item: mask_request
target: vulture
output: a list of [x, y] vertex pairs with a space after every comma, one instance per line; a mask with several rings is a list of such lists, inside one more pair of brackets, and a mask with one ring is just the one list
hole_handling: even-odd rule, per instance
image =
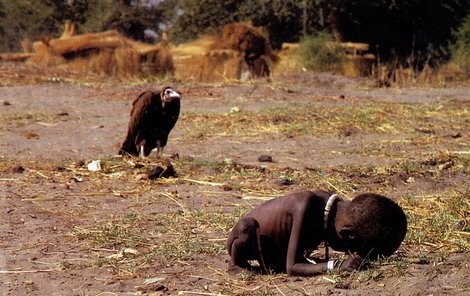
[[164, 87], [161, 92], [146, 91], [142, 93], [134, 100], [129, 122], [127, 136], [120, 149], [119, 154], [123, 155], [128, 154], [138, 156], [142, 158], [149, 155], [154, 148], [157, 148], [157, 156], [160, 157], [167, 142], [170, 131], [176, 123], [180, 112], [180, 106], [181, 94], [170, 87]]

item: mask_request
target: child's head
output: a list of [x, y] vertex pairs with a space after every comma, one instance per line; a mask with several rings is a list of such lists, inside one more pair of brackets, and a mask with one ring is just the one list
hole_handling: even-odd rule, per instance
[[402, 209], [394, 202], [384, 196], [369, 193], [356, 196], [341, 213], [341, 217], [337, 221], [336, 226], [337, 232], [341, 239], [347, 240], [348, 250], [352, 252], [357, 252], [363, 257], [368, 257], [375, 260], [378, 256], [389, 256], [395, 252], [403, 240], [405, 236], [407, 228], [407, 222], [406, 217]]

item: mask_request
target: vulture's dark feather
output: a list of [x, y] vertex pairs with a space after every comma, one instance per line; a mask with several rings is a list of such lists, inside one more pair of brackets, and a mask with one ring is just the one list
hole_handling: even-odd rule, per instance
[[179, 116], [181, 95], [170, 87], [166, 87], [160, 92], [156, 92], [148, 91], [141, 94], [134, 100], [129, 123], [127, 136], [121, 147], [119, 154], [127, 154], [143, 156], [148, 156], [153, 149], [157, 147], [157, 155], [161, 156], [163, 149], [167, 142], [169, 133], [176, 123]]

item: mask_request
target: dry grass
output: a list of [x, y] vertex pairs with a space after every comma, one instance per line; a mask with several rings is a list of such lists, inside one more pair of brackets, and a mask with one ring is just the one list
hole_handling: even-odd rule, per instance
[[[162, 264], [167, 266], [185, 262], [190, 262], [201, 256], [213, 256], [225, 253], [225, 237], [228, 231], [236, 221], [239, 216], [212, 210], [193, 210], [185, 207], [178, 202], [181, 207], [180, 211], [147, 216], [136, 211], [130, 212], [123, 216], [106, 221], [99, 221], [88, 227], [76, 227], [69, 235], [78, 242], [85, 241], [88, 249], [98, 253], [98, 258], [90, 264], [111, 266], [118, 276], [127, 276], [138, 273], [156, 264]], [[163, 194], [172, 199], [168, 194]]]
[[58, 121], [63, 120], [67, 120], [69, 115], [64, 113], [62, 114], [57, 114], [53, 115], [45, 113], [35, 113], [29, 112], [27, 113], [22, 113], [4, 114], [0, 115], [0, 123], [4, 122], [8, 122], [10, 124], [27, 125], [25, 124], [35, 123], [46, 126]]
[[[314, 135], [319, 134], [329, 134], [344, 135], [352, 132], [386, 134], [409, 134], [411, 141], [424, 134], [428, 135], [443, 132], [449, 135], [453, 132], [465, 130], [468, 124], [467, 119], [470, 115], [470, 111], [458, 105], [420, 104], [381, 103], [367, 104], [356, 106], [293, 106], [285, 108], [279, 108], [258, 112], [243, 111], [234, 113], [219, 114], [213, 113], [184, 113], [181, 120], [185, 122], [185, 133], [189, 138], [212, 137], [228, 137], [232, 135], [239, 137], [250, 137], [262, 134]], [[452, 130], [445, 130], [451, 125]]]
[[437, 252], [443, 253], [464, 252], [470, 252], [470, 188], [464, 188], [464, 191], [450, 191], [440, 192], [430, 195], [415, 196], [405, 195], [400, 202], [407, 214], [410, 225], [408, 231], [406, 243], [410, 246], [413, 251], [423, 254]]
[[[134, 276], [156, 264], [163, 266], [186, 265], [208, 256], [217, 256], [225, 254], [225, 240], [230, 229], [243, 214], [250, 209], [249, 205], [206, 207], [192, 208], [177, 192], [156, 190], [146, 186], [138, 186], [135, 197], [148, 198], [170, 206], [174, 210], [148, 215], [144, 215], [135, 210], [109, 220], [97, 221], [92, 225], [75, 227], [70, 234], [75, 240], [85, 242], [89, 248], [100, 255], [91, 264], [111, 267], [120, 278]], [[239, 197], [241, 202], [255, 196], [261, 200], [281, 195], [282, 191], [270, 185], [273, 179], [282, 176], [288, 176], [301, 186], [309, 188], [323, 188], [339, 192], [348, 197], [354, 196], [357, 188], [363, 188], [367, 182], [381, 180], [384, 192], [396, 186], [386, 181], [396, 174], [417, 179], [426, 172], [432, 172], [434, 177], [451, 173], [469, 174], [470, 161], [467, 157], [444, 153], [417, 161], [402, 162], [392, 165], [339, 167], [295, 170], [287, 168], [264, 168], [233, 163], [186, 159], [174, 160], [173, 164], [178, 172], [178, 178], [158, 181], [161, 186], [192, 184], [197, 180], [200, 187], [206, 188], [206, 194], [212, 193], [214, 184], [220, 190], [227, 185], [231, 194]], [[336, 274], [328, 277], [332, 287], [352, 289], [359, 283], [374, 281], [391, 276], [402, 276], [407, 265], [423, 259], [424, 254], [440, 253], [442, 257], [457, 252], [468, 252], [470, 248], [468, 241], [470, 217], [469, 188], [462, 191], [445, 189], [430, 195], [418, 195], [404, 194], [399, 202], [408, 216], [409, 230], [399, 257], [392, 257], [373, 264], [372, 269], [347, 275]], [[93, 179], [102, 186], [111, 180], [120, 171], [124, 179], [137, 174], [125, 161], [117, 158], [103, 159], [106, 171]], [[71, 163], [69, 173], [85, 176], [85, 171]], [[141, 163], [144, 168], [156, 164], [151, 158]], [[49, 168], [36, 168], [38, 172], [46, 176], [50, 175]], [[220, 196], [222, 191], [215, 189], [214, 196]], [[258, 282], [257, 277], [249, 280]]]
[[[356, 135], [379, 137], [378, 141], [359, 148], [346, 147], [336, 152], [356, 156], [387, 154], [393, 162], [362, 165], [342, 165], [294, 168], [273, 165], [267, 166], [242, 164], [231, 160], [221, 161], [210, 159], [183, 157], [171, 160], [178, 177], [153, 181], [137, 179], [150, 168], [160, 163], [153, 158], [144, 160], [132, 159], [134, 165], [121, 158], [102, 158], [103, 171], [92, 173], [85, 166], [90, 160], [63, 160], [55, 162], [27, 161], [20, 162], [13, 157], [0, 157], [0, 171], [10, 185], [7, 195], [24, 203], [31, 203], [43, 213], [53, 216], [66, 216], [71, 222], [67, 226], [65, 242], [87, 256], [79, 263], [64, 260], [62, 270], [100, 266], [112, 270], [117, 279], [175, 274], [191, 291], [213, 295], [262, 295], [295, 294], [306, 295], [326, 285], [332, 294], [339, 289], [352, 290], [362, 285], [379, 284], [385, 279], [406, 277], [409, 266], [417, 263], [435, 266], [451, 254], [469, 253], [470, 193], [469, 187], [457, 188], [452, 183], [454, 178], [467, 178], [470, 174], [470, 160], [468, 152], [468, 126], [469, 110], [466, 105], [451, 102], [443, 104], [425, 104], [383, 103], [355, 100], [327, 105], [298, 105], [261, 111], [245, 111], [222, 114], [203, 112], [182, 114], [180, 127], [185, 138], [180, 140], [182, 144], [209, 137], [223, 140], [238, 139], [281, 139], [291, 136], [334, 138], [345, 140]], [[291, 180], [297, 188], [322, 188], [340, 193], [349, 198], [365, 190], [393, 193], [407, 214], [409, 229], [405, 242], [396, 256], [374, 263], [371, 269], [350, 274], [331, 274], [301, 281], [282, 275], [242, 275], [238, 277], [227, 277], [225, 270], [225, 240], [230, 229], [243, 214], [261, 202], [291, 191], [293, 187], [274, 186], [272, 181], [280, 178]], [[0, 116], [0, 123], [26, 124], [33, 122], [49, 123], [60, 120], [60, 115], [33, 114], [5, 114]], [[411, 188], [412, 192], [399, 190], [422, 179], [438, 184], [431, 190]], [[70, 189], [51, 194], [50, 187], [68, 184]], [[23, 175], [12, 173], [12, 169], [20, 165], [27, 169]], [[187, 280], [191, 276], [199, 278], [197, 283]], [[115, 208], [105, 208], [111, 199]], [[311, 98], [321, 102], [332, 98]], [[197, 266], [199, 270], [186, 271], [192, 266]]]

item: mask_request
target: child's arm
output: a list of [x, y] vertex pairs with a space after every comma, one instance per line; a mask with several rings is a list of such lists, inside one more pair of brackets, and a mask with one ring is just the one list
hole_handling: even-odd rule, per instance
[[301, 240], [306, 238], [300, 234], [302, 234], [302, 226], [305, 219], [310, 220], [309, 217], [305, 217], [306, 213], [306, 208], [303, 204], [298, 210], [294, 212], [291, 232], [288, 244], [286, 263], [286, 271], [288, 275], [295, 276], [311, 276], [325, 273], [339, 267], [341, 271], [351, 271], [359, 269], [363, 262], [363, 258], [356, 253], [350, 255], [345, 261], [340, 263], [338, 260], [331, 260], [327, 262], [319, 263], [315, 264], [307, 263], [303, 255], [305, 250], [301, 250], [300, 246], [304, 245]]
[[315, 264], [308, 263], [303, 256], [303, 252], [306, 251], [300, 249], [300, 245], [304, 245], [301, 240], [306, 238], [301, 235], [302, 225], [305, 218], [306, 213], [306, 209], [305, 205], [301, 205], [294, 213], [292, 216], [293, 220], [292, 227], [288, 244], [287, 256], [286, 261], [286, 271], [288, 275], [293, 276], [311, 276], [326, 273], [328, 270], [328, 264], [327, 262]]
[[312, 276], [326, 273], [335, 269], [339, 268], [340, 271], [346, 272], [350, 272], [361, 269], [364, 265], [364, 259], [355, 253], [347, 257], [344, 261], [337, 260], [329, 260], [328, 262], [324, 262], [315, 264], [302, 262], [300, 263], [295, 263], [291, 265], [287, 269], [288, 275], [295, 276]]

